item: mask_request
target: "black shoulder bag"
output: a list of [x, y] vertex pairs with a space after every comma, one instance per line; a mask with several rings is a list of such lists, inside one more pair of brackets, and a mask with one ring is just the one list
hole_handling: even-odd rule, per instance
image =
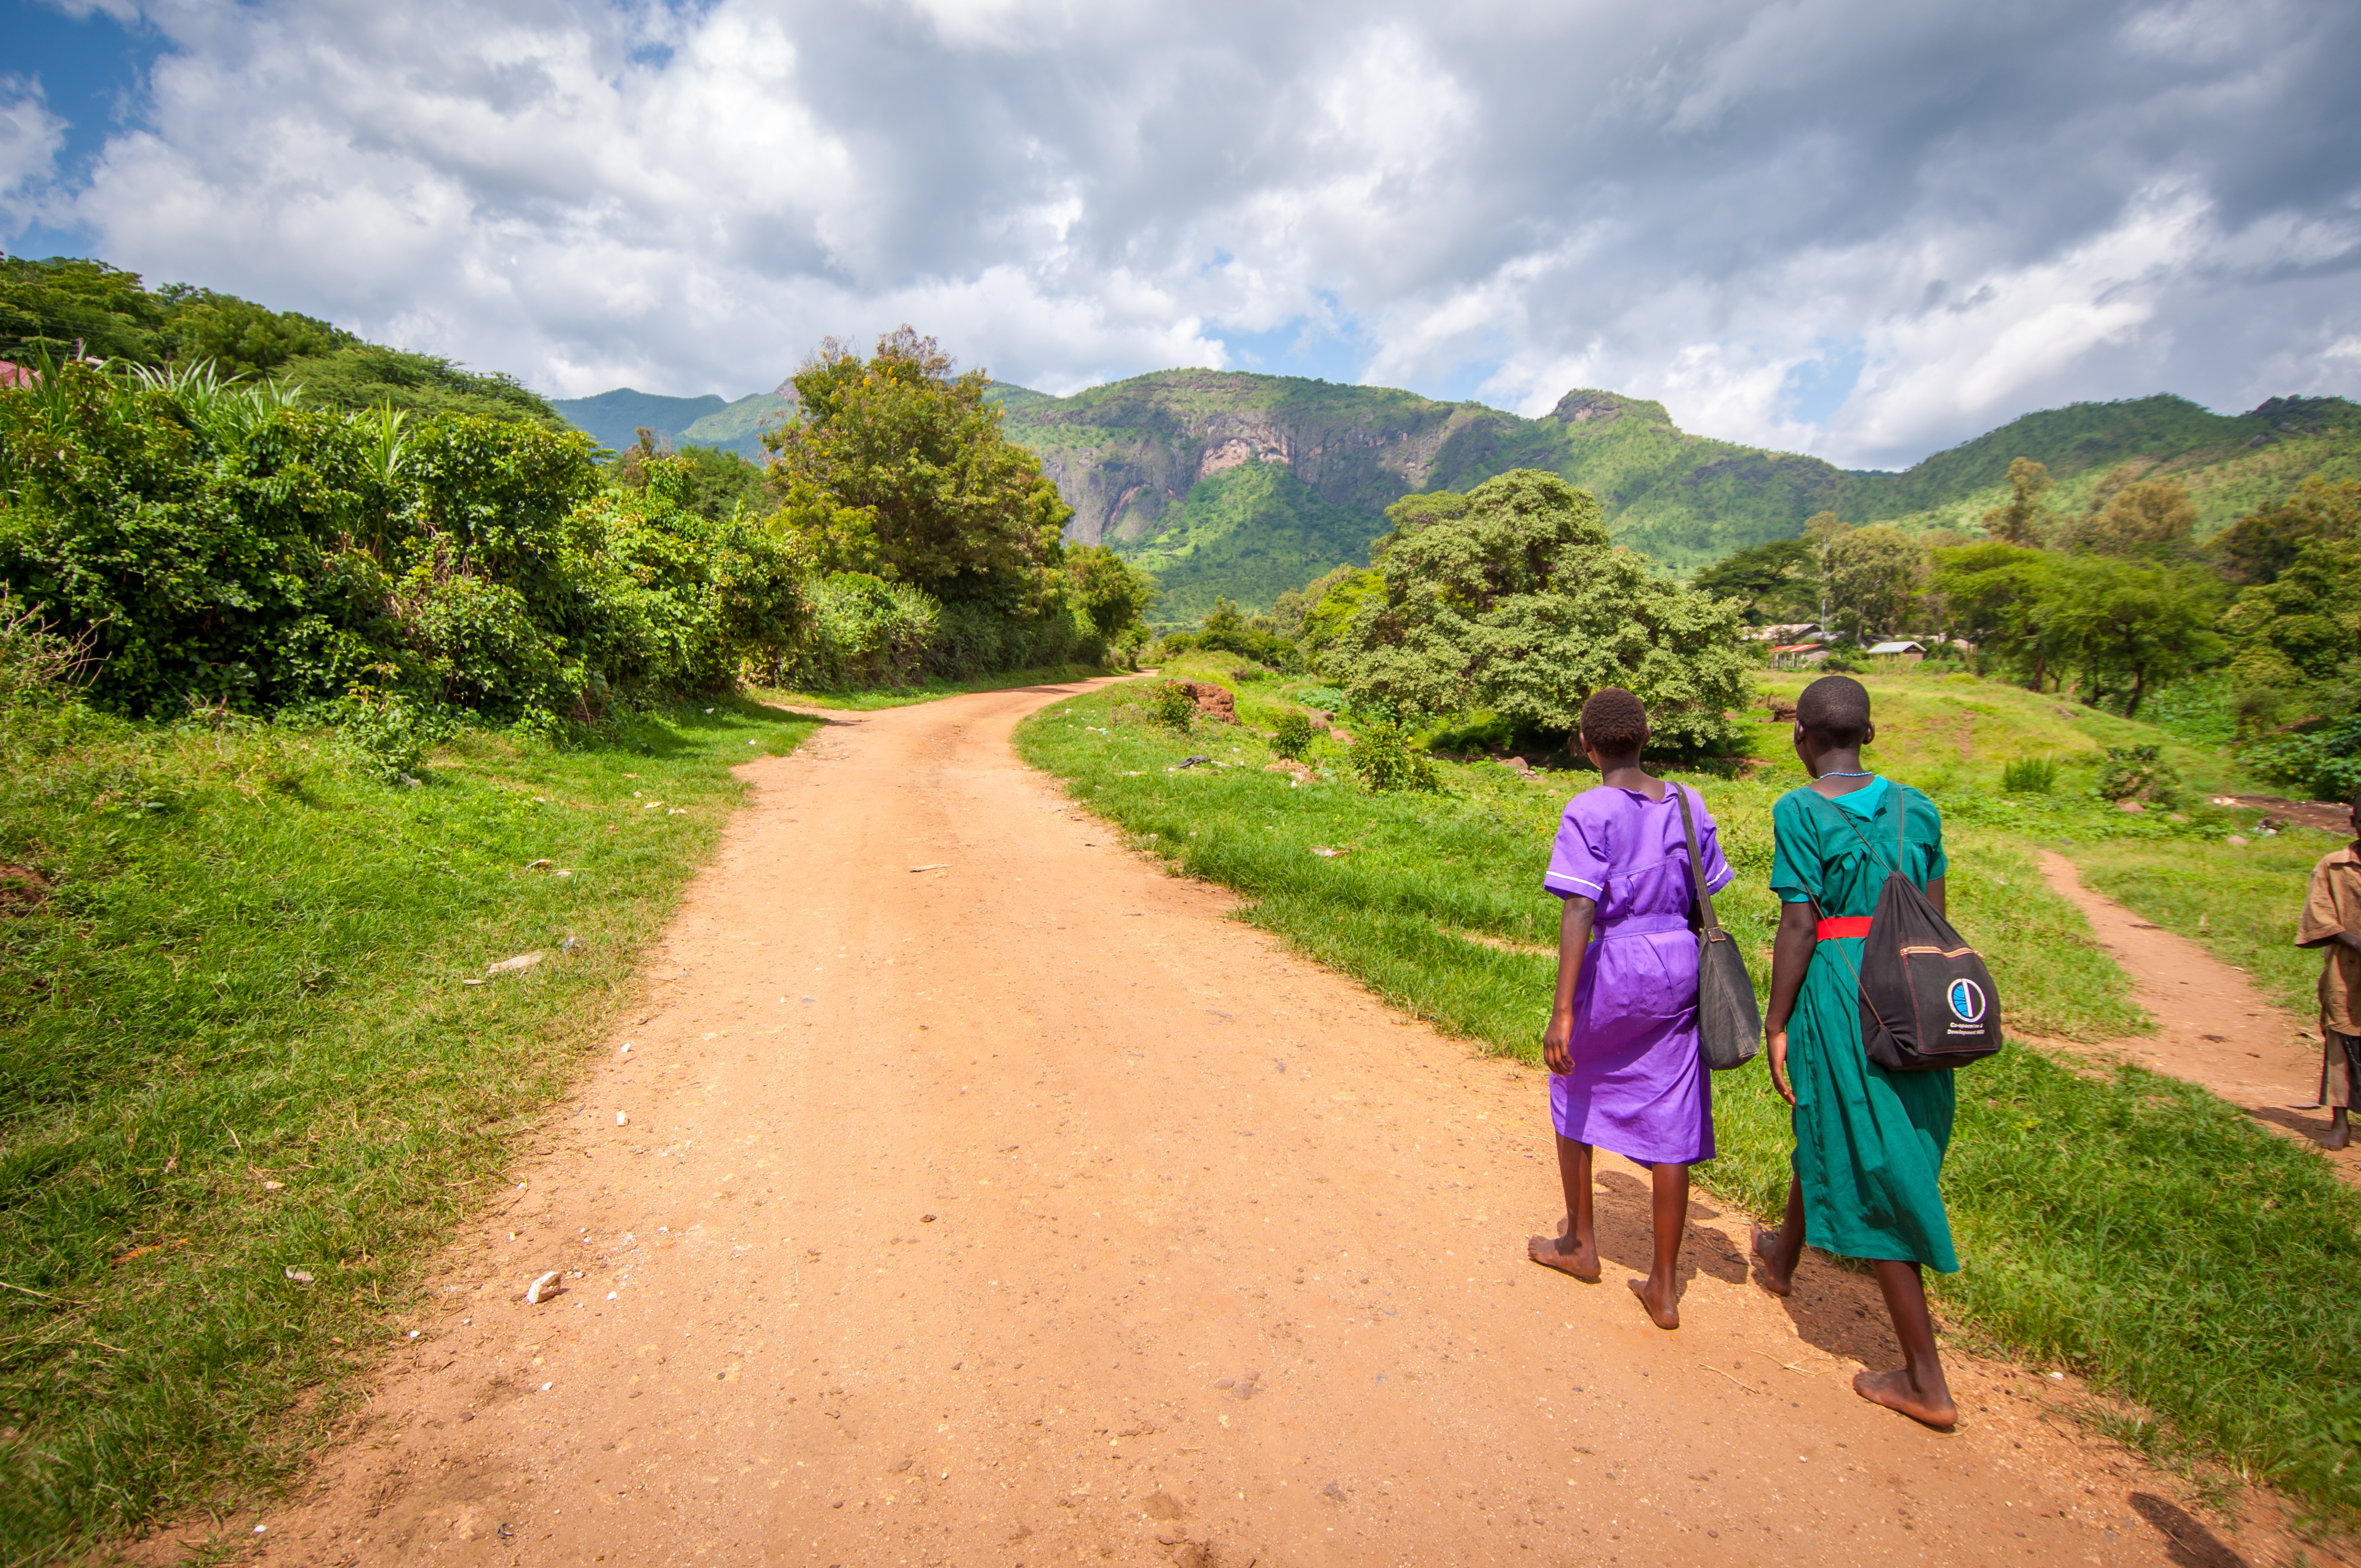
[[[1902, 784], [1889, 781], [1897, 811], [1896, 856], [1872, 915], [1856, 977], [1863, 1042], [1868, 1058], [1893, 1072], [1963, 1067], [1998, 1053], [2002, 1043], [1999, 999], [1987, 966], [1905, 873], [1906, 799]], [[1879, 858], [1849, 813], [1828, 803], [1869, 851], [1873, 862]]]
[[1718, 1071], [1741, 1067], [1757, 1054], [1763, 1040], [1763, 1028], [1757, 1001], [1746, 964], [1733, 938], [1716, 920], [1686, 792], [1670, 782], [1666, 787], [1675, 791], [1683, 820], [1697, 902], [1702, 915], [1698, 957], [1698, 1021], [1702, 1054], [1709, 1069]]

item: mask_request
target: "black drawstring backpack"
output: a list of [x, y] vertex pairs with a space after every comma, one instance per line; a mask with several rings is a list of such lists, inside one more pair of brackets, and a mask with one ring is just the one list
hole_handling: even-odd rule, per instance
[[1702, 1056], [1710, 1070], [1721, 1071], [1741, 1067], [1755, 1055], [1763, 1044], [1763, 1027], [1752, 984], [1742, 957], [1730, 935], [1717, 922], [1686, 790], [1675, 784], [1666, 784], [1675, 794], [1683, 821], [1692, 874], [1695, 906], [1698, 913], [1699, 1035]]
[[[1856, 977], [1863, 1042], [1868, 1058], [1891, 1071], [1929, 1070], [1966, 1066], [1998, 1053], [2002, 1041], [1998, 991], [1984, 963], [1905, 873], [1906, 797], [1900, 784], [1892, 784], [1897, 819], [1896, 855], [1873, 912]], [[1830, 804], [1876, 861], [1877, 854], [1850, 816]]]

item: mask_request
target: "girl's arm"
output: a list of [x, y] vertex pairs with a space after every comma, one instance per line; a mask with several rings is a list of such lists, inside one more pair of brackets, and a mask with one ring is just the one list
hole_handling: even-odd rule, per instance
[[1938, 914], [1947, 916], [1947, 898], [1946, 877], [1937, 877], [1927, 882], [1922, 891]]
[[1779, 926], [1774, 938], [1770, 998], [1765, 1020], [1768, 1062], [1775, 1091], [1791, 1105], [1796, 1102], [1786, 1074], [1787, 1025], [1812, 959], [1817, 939], [1816, 905], [1806, 903], [1783, 903]]
[[1595, 918], [1597, 901], [1586, 896], [1573, 895], [1563, 899], [1557, 983], [1552, 1016], [1543, 1035], [1544, 1063], [1554, 1076], [1570, 1073], [1573, 1066], [1569, 1049], [1573, 1023], [1573, 1002]]

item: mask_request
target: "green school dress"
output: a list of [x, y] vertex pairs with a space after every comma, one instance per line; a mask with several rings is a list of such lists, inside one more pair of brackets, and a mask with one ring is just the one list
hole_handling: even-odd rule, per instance
[[[1863, 940], [1847, 937], [1819, 940], [1789, 1024], [1787, 1069], [1794, 1092], [1795, 1168], [1802, 1190], [1808, 1243], [1834, 1254], [1856, 1258], [1914, 1261], [1947, 1273], [1959, 1268], [1938, 1180], [1953, 1124], [1955, 1102], [1951, 1069], [1891, 1073], [1866, 1058], [1860, 1027], [1857, 978]], [[1896, 854], [1896, 795], [1907, 800], [1902, 869], [1920, 887], [1947, 872], [1938, 812], [1924, 794], [1882, 778], [1832, 801], [1806, 787], [1786, 794], [1773, 808], [1775, 848], [1771, 886], [1784, 903], [1817, 902], [1823, 918], [1871, 916]]]

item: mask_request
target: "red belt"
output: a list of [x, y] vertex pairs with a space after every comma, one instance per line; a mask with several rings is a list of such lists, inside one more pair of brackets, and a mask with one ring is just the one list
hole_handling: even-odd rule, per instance
[[1872, 916], [1848, 916], [1844, 917], [1823, 917], [1817, 924], [1817, 939], [1823, 940], [1844, 938], [1865, 938], [1871, 929]]

